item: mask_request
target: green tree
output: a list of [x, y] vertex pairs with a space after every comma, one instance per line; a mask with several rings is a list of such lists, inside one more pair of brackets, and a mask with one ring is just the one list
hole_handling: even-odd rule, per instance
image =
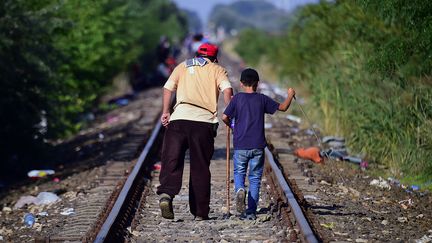
[[[118, 0], [84, 1], [30, 0], [5, 0], [0, 3], [0, 83], [2, 87], [0, 91], [0, 112], [2, 119], [0, 123], [1, 146], [0, 155], [6, 162], [2, 164], [3, 172], [10, 175], [10, 171], [29, 164], [31, 158], [34, 162], [36, 152], [45, 151], [45, 140], [70, 135], [78, 131], [82, 125], [78, 118], [80, 114], [88, 111], [97, 104], [98, 99], [111, 84], [112, 77], [118, 73], [127, 70], [130, 65], [142, 56], [152, 57], [160, 36], [165, 35], [171, 38], [182, 38], [187, 30], [187, 21], [174, 4], [167, 0], [140, 0], [122, 1]], [[155, 64], [150, 62], [148, 69], [153, 69]]]
[[[403, 176], [415, 181], [426, 182], [432, 178], [432, 133], [430, 127], [432, 123], [432, 99], [431, 64], [432, 19], [430, 15], [432, 3], [427, 1], [409, 1], [397, 0], [375, 1], [355, 1], [342, 0], [307, 6], [296, 13], [296, 20], [283, 35], [273, 37], [271, 46], [252, 53], [251, 49], [238, 44], [237, 49], [247, 59], [263, 57], [278, 64], [280, 73], [288, 79], [306, 84], [312, 95], [313, 107], [320, 107], [321, 121], [326, 133], [343, 135], [347, 138], [354, 153], [366, 154], [368, 158], [388, 167], [388, 174], [394, 176]], [[250, 33], [241, 35], [239, 43], [248, 40], [252, 46], [262, 44], [259, 37], [255, 42]]]

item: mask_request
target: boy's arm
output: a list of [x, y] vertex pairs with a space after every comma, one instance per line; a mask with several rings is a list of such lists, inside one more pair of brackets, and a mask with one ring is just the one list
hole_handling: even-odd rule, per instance
[[289, 107], [295, 95], [295, 90], [291, 88], [289, 88], [287, 92], [288, 94], [287, 98], [284, 101], [284, 102], [279, 105], [278, 109], [279, 111], [283, 111], [285, 112]]
[[227, 115], [223, 114], [222, 117], [222, 121], [228, 126], [230, 126], [230, 119]]

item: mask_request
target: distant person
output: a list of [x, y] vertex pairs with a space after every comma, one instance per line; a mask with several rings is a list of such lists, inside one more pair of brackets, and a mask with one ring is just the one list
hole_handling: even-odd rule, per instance
[[158, 44], [156, 48], [156, 53], [158, 60], [159, 63], [164, 63], [167, 58], [169, 57], [171, 49], [171, 44], [166, 36], [161, 36]]
[[170, 56], [166, 58], [164, 62], [158, 64], [155, 75], [154, 75], [152, 84], [158, 86], [162, 86], [174, 69], [176, 64], [176, 61], [174, 57]]
[[191, 51], [194, 55], [197, 52], [199, 47], [203, 44], [204, 44], [203, 40], [204, 36], [201, 34], [195, 34], [192, 39], [191, 47]]
[[130, 76], [130, 83], [134, 92], [137, 92], [142, 89], [142, 85], [144, 77], [139, 64], [138, 63], [134, 63], [131, 67]]
[[[277, 110], [284, 111], [288, 109], [295, 94], [294, 89], [290, 88], [287, 90], [288, 95], [284, 102], [280, 104], [267, 96], [256, 92], [259, 80], [259, 75], [254, 69], [248, 68], [241, 72], [240, 85], [243, 91], [235, 95], [224, 112], [222, 119], [224, 123], [230, 126], [232, 120], [234, 120], [233, 136], [234, 150], [233, 161], [234, 159], [234, 180], [236, 196], [236, 208], [242, 217], [253, 220], [256, 220], [256, 213], [259, 197], [259, 193], [264, 162], [264, 149], [266, 145], [264, 126], [264, 114], [274, 114]], [[249, 166], [249, 185], [247, 209], [245, 213], [245, 199], [246, 195], [245, 184], [246, 171]]]
[[[227, 71], [217, 63], [218, 46], [206, 43], [201, 45], [198, 49], [195, 57], [177, 65], [163, 87], [163, 109], [161, 119], [162, 124], [166, 127], [162, 149], [160, 180], [160, 185], [157, 189], [157, 193], [160, 197], [159, 204], [163, 218], [174, 219], [172, 199], [180, 192], [186, 151], [189, 150], [190, 158], [189, 201], [190, 212], [195, 216], [195, 220], [208, 220], [210, 197], [210, 183], [211, 175], [209, 167], [214, 151], [214, 140], [218, 123], [217, 113], [219, 93], [223, 92], [224, 102], [228, 104], [232, 96], [232, 88], [227, 76]], [[170, 111], [170, 101], [175, 91], [176, 97], [176, 102], [172, 115]]]

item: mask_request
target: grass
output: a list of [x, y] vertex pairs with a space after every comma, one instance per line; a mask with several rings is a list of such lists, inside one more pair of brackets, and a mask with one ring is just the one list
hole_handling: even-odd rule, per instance
[[325, 133], [333, 135], [342, 135], [348, 139], [348, 145], [352, 148], [354, 153], [364, 154], [371, 160], [388, 168], [383, 174], [398, 178], [408, 184], [426, 185], [432, 181], [432, 151], [430, 145], [432, 140], [431, 121], [423, 107], [430, 107], [431, 99], [427, 100], [432, 93], [430, 88], [423, 91], [424, 95], [420, 96], [416, 87], [401, 87], [392, 80], [371, 74], [364, 69], [366, 58], [355, 52], [355, 48], [349, 52], [355, 54], [355, 58], [346, 58], [337, 55], [327, 58], [320, 66], [322, 71], [317, 75], [311, 76], [308, 82], [315, 97], [311, 97], [321, 109], [321, 122]]
[[[396, 84], [393, 80], [369, 73], [365, 67], [367, 58], [356, 52], [360, 47], [352, 47], [349, 51], [350, 56], [346, 55], [346, 50], [340, 52], [326, 58], [317, 69], [322, 70], [294, 83], [285, 79], [278, 80], [283, 86], [290, 85], [295, 87], [307, 84], [300, 89], [299, 96], [309, 100], [304, 106], [311, 119], [317, 123], [321, 128], [324, 135], [335, 135], [347, 138], [347, 145], [353, 155], [362, 154], [371, 164], [373, 169], [372, 174], [386, 178], [391, 177], [396, 178], [409, 185], [418, 185], [422, 188], [432, 189], [432, 151], [431, 147], [432, 137], [432, 121], [427, 114], [426, 107], [431, 108], [432, 92], [430, 88], [420, 91], [414, 87], [402, 87]], [[265, 65], [260, 65], [259, 70], [269, 68]], [[302, 115], [298, 110], [294, 108], [294, 114]], [[304, 92], [307, 88], [310, 93]]]
[[[346, 1], [332, 5], [323, 4], [311, 6], [300, 13], [300, 17], [288, 32], [279, 36], [264, 38], [265, 34], [251, 31], [240, 34], [240, 43], [246, 43], [235, 48], [244, 59], [252, 63], [263, 63], [262, 68], [283, 75], [277, 78], [284, 86], [289, 85], [306, 87], [301, 97], [308, 99], [306, 107], [311, 118], [319, 124], [324, 135], [336, 135], [345, 137], [352, 154], [362, 154], [370, 163], [372, 168], [380, 168], [370, 172], [382, 174], [384, 178], [390, 176], [407, 183], [429, 188], [432, 180], [432, 78], [430, 74], [430, 67], [427, 57], [427, 51], [415, 51], [424, 49], [424, 38], [420, 38], [420, 33], [427, 33], [422, 28], [414, 29], [411, 23], [428, 23], [431, 19], [414, 17], [409, 25], [404, 24], [406, 15], [391, 15], [403, 22], [387, 25], [386, 18], [371, 11], [365, 11], [368, 7], [380, 9], [380, 5], [372, 6], [364, 6], [355, 2]], [[395, 9], [395, 13], [406, 13], [407, 9]], [[407, 4], [406, 6], [422, 8], [414, 4]]]
[[[280, 38], [272, 43], [272, 50], [265, 49], [269, 53], [260, 53], [252, 47], [262, 44], [258, 38], [257, 43], [249, 45], [257, 35], [250, 34], [241, 36], [237, 46], [241, 46], [243, 51], [247, 50], [243, 58], [256, 64], [263, 75], [279, 82], [283, 87], [294, 86], [298, 92], [298, 97], [305, 98], [309, 101], [304, 105], [309, 117], [318, 124], [323, 134], [341, 136], [346, 138], [350, 154], [360, 154], [373, 164], [372, 168], [386, 168], [371, 172], [381, 174], [383, 178], [392, 177], [402, 180], [408, 184], [414, 184], [428, 188], [432, 179], [432, 80], [429, 76], [416, 77], [401, 76], [396, 72], [382, 72], [372, 67], [371, 56], [377, 55], [372, 45], [364, 41], [348, 41], [342, 38], [333, 42], [331, 47], [317, 55], [313, 49], [302, 47], [306, 42], [296, 42], [295, 37]], [[294, 109], [292, 111], [302, 117], [298, 110]]]

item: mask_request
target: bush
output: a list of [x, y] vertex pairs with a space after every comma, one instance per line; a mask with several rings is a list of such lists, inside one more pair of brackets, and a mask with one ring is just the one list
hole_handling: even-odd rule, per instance
[[[272, 60], [280, 67], [280, 72], [291, 80], [307, 84], [312, 94], [311, 99], [314, 105], [321, 108], [322, 124], [326, 133], [347, 136], [354, 153], [366, 154], [368, 158], [388, 167], [388, 173], [394, 176], [407, 176], [426, 183], [432, 176], [432, 136], [430, 127], [432, 120], [432, 105], [431, 58], [432, 20], [428, 14], [431, 10], [432, 2], [424, 2], [390, 1], [339, 1], [307, 6], [298, 13], [295, 22], [284, 35], [273, 38], [271, 47], [262, 49], [258, 52], [243, 54], [246, 59], [264, 57], [268, 60]], [[253, 51], [242, 46], [237, 47], [240, 53]], [[241, 35], [239, 43], [254, 40]], [[257, 45], [262, 42], [258, 38]]]
[[161, 35], [165, 35], [172, 38], [180, 38], [186, 34], [186, 20], [172, 2], [165, 0], [132, 0], [128, 1], [110, 0], [91, 1], [19, 0], [5, 0], [0, 2], [0, 85], [0, 113], [3, 118], [0, 123], [1, 147], [0, 155], [4, 160], [3, 166], [9, 165], [9, 169], [18, 167], [16, 161], [31, 160], [38, 160], [34, 156], [44, 149], [45, 140], [70, 135], [77, 132], [81, 126], [78, 119], [79, 115], [88, 111], [96, 105], [98, 99], [111, 84], [112, 77], [125, 69], [143, 55], [152, 56]]

